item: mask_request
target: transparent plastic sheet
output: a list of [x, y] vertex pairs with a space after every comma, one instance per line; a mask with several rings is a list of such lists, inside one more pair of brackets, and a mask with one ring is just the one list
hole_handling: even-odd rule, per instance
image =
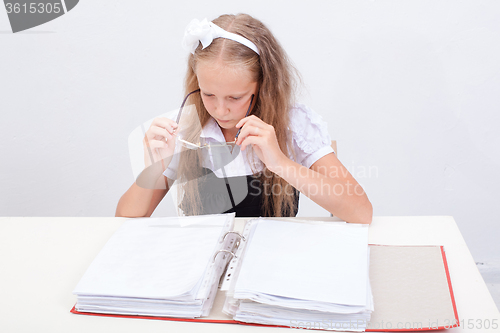
[[[235, 240], [230, 237], [225, 237], [234, 227], [234, 214], [188, 217], [190, 223], [186, 223], [180, 218], [136, 220], [127, 221], [114, 235], [99, 254], [80, 281], [74, 291], [78, 298], [76, 309], [85, 312], [163, 316], [192, 318], [207, 315], [213, 301], [220, 277], [229, 259], [227, 256], [217, 255], [221, 250], [233, 249]], [[196, 283], [188, 285], [187, 290], [177, 288], [173, 294], [157, 284], [155, 276], [162, 276], [162, 281], [172, 279], [167, 286], [176, 285], [177, 281], [186, 279], [186, 275], [175, 276], [171, 274], [172, 270], [162, 266], [165, 258], [175, 263], [181, 257], [186, 257], [181, 262], [186, 271], [191, 272], [195, 266], [202, 268], [195, 273]], [[175, 238], [179, 241], [178, 233], [187, 237], [179, 244], [188, 244], [183, 248], [173, 246], [179, 251], [174, 253], [168, 245], [174, 241], [163, 242], [163, 235], [177, 231]], [[205, 250], [212, 246], [212, 250], [196, 254], [195, 262], [191, 254], [200, 245], [199, 238], [205, 242]], [[152, 271], [149, 275], [137, 267], [146, 267]], [[214, 229], [210, 238], [206, 238], [208, 228]], [[155, 264], [142, 265], [143, 260], [149, 260]], [[124, 262], [113, 266], [106, 262]], [[159, 250], [164, 255], [155, 256], [155, 251]], [[129, 255], [124, 249], [132, 251], [135, 255]], [[154, 231], [150, 228], [160, 228], [160, 231]], [[103, 278], [110, 283], [102, 282]]]
[[[246, 293], [241, 290], [236, 291], [236, 283], [241, 280], [242, 263], [249, 260], [247, 253], [252, 247], [250, 243], [255, 240], [255, 232], [260, 223], [274, 220], [267, 218], [259, 218], [248, 222], [242, 235], [247, 238], [246, 244], [241, 245], [236, 253], [238, 257], [230, 261], [221, 290], [226, 290], [226, 298], [223, 309], [224, 313], [231, 316], [237, 321], [270, 325], [276, 325], [289, 326], [292, 318], [305, 322], [310, 321], [324, 322], [325, 320], [340, 326], [351, 322], [364, 323], [357, 326], [353, 331], [362, 331], [366, 329], [366, 325], [373, 310], [373, 299], [369, 281], [367, 281], [367, 288], [366, 305], [362, 306], [336, 303], [326, 303], [307, 299], [291, 298], [262, 293]], [[326, 330], [337, 330], [333, 324], [322, 328]], [[323, 224], [318, 222], [300, 221], [306, 224]], [[336, 225], [339, 227], [348, 226], [343, 222]], [[349, 225], [349, 228], [357, 228], [357, 225]], [[328, 227], [334, 227], [333, 223]], [[369, 252], [366, 258], [369, 258]]]

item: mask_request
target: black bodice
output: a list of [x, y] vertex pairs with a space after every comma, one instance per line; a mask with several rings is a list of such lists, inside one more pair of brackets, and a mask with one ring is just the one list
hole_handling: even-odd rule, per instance
[[[236, 213], [236, 217], [253, 217], [264, 216], [263, 208], [264, 190], [261, 182], [258, 176], [253, 175], [219, 178], [209, 169], [203, 167], [203, 174], [198, 185], [201, 203], [201, 214]], [[299, 192], [294, 189], [294, 206], [291, 213], [283, 211], [281, 216], [295, 216], [298, 210]], [[271, 206], [271, 216], [275, 216], [274, 210]], [[182, 201], [181, 207], [186, 207], [186, 202]]]

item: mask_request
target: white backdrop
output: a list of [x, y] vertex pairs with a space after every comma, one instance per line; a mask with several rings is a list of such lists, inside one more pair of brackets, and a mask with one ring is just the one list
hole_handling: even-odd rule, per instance
[[[328, 123], [331, 136], [338, 141], [340, 159], [365, 188], [374, 206], [375, 215], [453, 215], [476, 261], [499, 260], [500, 256], [499, 196], [496, 191], [500, 184], [499, 168], [500, 122], [500, 2], [496, 1], [307, 1], [251, 1], [241, 4], [231, 1], [183, 1], [82, 0], [71, 12], [53, 21], [24, 32], [12, 34], [5, 9], [0, 6], [0, 216], [112, 216], [119, 198], [133, 181], [127, 146], [128, 134], [145, 120], [180, 106], [187, 54], [180, 45], [184, 29], [192, 18], [213, 18], [223, 13], [246, 12], [259, 18], [272, 29], [303, 76], [305, 87], [301, 100], [321, 114]], [[165, 200], [159, 214], [174, 214], [172, 202]], [[301, 207], [301, 215], [317, 215], [313, 206]]]

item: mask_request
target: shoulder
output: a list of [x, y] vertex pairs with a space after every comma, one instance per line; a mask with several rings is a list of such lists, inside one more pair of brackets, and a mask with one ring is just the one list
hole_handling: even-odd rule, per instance
[[289, 128], [292, 133], [292, 139], [297, 146], [306, 153], [312, 153], [317, 150], [321, 146], [331, 146], [331, 139], [328, 130], [327, 124], [320, 115], [310, 108], [302, 104], [296, 104], [290, 111], [290, 126]]
[[291, 108], [289, 116], [290, 116], [290, 129], [295, 132], [299, 133], [306, 132], [311, 129], [319, 129], [326, 132], [328, 131], [327, 124], [319, 114], [307, 106], [303, 104], [296, 104]]
[[297, 104], [291, 108], [289, 113], [290, 121], [289, 127], [292, 137], [291, 136], [296, 161], [309, 168], [317, 159], [334, 151], [331, 147], [331, 138], [329, 134], [327, 124], [320, 115], [310, 108], [302, 104]]

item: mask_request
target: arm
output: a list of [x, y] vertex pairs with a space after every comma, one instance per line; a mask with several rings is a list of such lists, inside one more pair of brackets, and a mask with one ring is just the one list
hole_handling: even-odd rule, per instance
[[332, 152], [316, 161], [309, 169], [285, 157], [278, 167], [271, 170], [277, 174], [309, 198], [332, 214], [348, 222], [364, 223], [371, 224], [373, 210], [372, 206], [366, 194], [363, 189]]
[[280, 150], [276, 137], [273, 126], [267, 124], [255, 116], [251, 116], [241, 120], [235, 127], [243, 127], [236, 143], [241, 145], [241, 150], [245, 149], [247, 145], [252, 145], [257, 155], [264, 163], [268, 169], [284, 179], [302, 193], [334, 215], [348, 222], [365, 223], [371, 223], [373, 211], [371, 204], [362, 188], [333, 153], [327, 155], [319, 159], [308, 169], [290, 159]]
[[147, 187], [139, 186], [136, 181], [132, 185], [121, 197], [118, 203], [115, 216], [120, 217], [150, 217], [153, 212], [164, 197], [168, 191], [173, 181], [162, 175], [156, 179], [157, 181], [154, 187]]

